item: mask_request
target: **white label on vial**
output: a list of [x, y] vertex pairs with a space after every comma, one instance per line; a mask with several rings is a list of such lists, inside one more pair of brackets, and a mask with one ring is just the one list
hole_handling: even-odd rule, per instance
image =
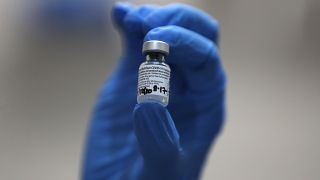
[[138, 95], [141, 96], [149, 94], [162, 96], [163, 97], [169, 97], [169, 86], [170, 72], [170, 68], [162, 65], [148, 64], [142, 64], [139, 69], [138, 90]]

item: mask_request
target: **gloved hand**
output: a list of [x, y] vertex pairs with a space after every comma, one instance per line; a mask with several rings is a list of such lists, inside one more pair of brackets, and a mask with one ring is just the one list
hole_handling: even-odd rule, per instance
[[[186, 5], [176, 4], [161, 7], [145, 5], [137, 7], [121, 3], [114, 6], [113, 13], [114, 21], [122, 35], [124, 42], [124, 52], [115, 71], [103, 86], [94, 110], [87, 139], [82, 178], [87, 180], [96, 179], [119, 179], [123, 180], [132, 179], [145, 180], [198, 179], [208, 151], [218, 134], [223, 123], [224, 115], [225, 76], [219, 56], [217, 47], [218, 25], [216, 21], [208, 15], [201, 11]], [[143, 103], [136, 106], [138, 67], [145, 59], [141, 52], [143, 40], [161, 40], [170, 44], [170, 54], [166, 62], [170, 65], [172, 70], [171, 74], [170, 95], [168, 110], [160, 105], [153, 103]]]

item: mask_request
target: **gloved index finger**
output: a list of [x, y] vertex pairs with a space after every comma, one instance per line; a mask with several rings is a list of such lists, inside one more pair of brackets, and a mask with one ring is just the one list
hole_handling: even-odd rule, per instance
[[166, 42], [170, 45], [170, 53], [167, 61], [169, 64], [176, 65], [183, 71], [190, 91], [195, 92], [198, 94], [202, 94], [202, 92], [209, 92], [208, 89], [219, 89], [219, 87], [223, 87], [225, 79], [224, 73], [218, 50], [214, 43], [205, 37], [199, 34], [184, 28], [177, 26], [164, 26], [153, 29], [145, 36], [145, 40], [158, 40]]
[[160, 26], [173, 25], [180, 26], [190, 30], [198, 33], [214, 42], [216, 44], [218, 43], [219, 29], [218, 21], [206, 13], [200, 10], [188, 5], [176, 3], [161, 7], [156, 9], [148, 15], [145, 19], [144, 28], [146, 32], [152, 29]]
[[159, 7], [155, 5], [151, 5], [147, 4], [147, 5], [136, 6], [130, 3], [124, 2], [117, 2], [114, 6], [112, 12], [113, 19], [116, 25], [117, 25], [122, 29], [128, 32], [143, 33], [142, 27], [144, 22], [145, 17], [146, 17], [152, 12]]
[[123, 26], [123, 20], [126, 15], [130, 10], [134, 8], [132, 4], [120, 2], [118, 2], [113, 6], [112, 13], [112, 18], [114, 22], [117, 26]]

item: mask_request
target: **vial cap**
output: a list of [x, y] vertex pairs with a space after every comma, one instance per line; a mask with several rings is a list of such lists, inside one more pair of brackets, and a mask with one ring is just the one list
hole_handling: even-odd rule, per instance
[[170, 54], [169, 53], [169, 44], [166, 43], [166, 42], [155, 40], [149, 40], [151, 41], [147, 41], [143, 43], [143, 47], [142, 51], [144, 55], [145, 54], [149, 52], [157, 52], [162, 53], [166, 55]]

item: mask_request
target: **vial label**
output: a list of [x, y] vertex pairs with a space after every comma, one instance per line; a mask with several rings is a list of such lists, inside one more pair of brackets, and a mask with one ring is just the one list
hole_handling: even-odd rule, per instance
[[170, 68], [162, 65], [148, 64], [142, 64], [139, 69], [138, 88], [138, 96], [151, 95], [158, 95], [164, 97], [169, 97], [169, 86], [170, 72]]

